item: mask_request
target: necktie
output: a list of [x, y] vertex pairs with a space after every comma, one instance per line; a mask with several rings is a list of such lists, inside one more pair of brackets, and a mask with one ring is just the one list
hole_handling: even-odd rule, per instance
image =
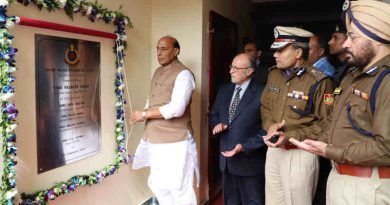
[[238, 103], [239, 105], [240, 97], [240, 92], [242, 88], [241, 87], [237, 87], [236, 90], [236, 92], [234, 96], [233, 101], [230, 107], [229, 112], [229, 116], [228, 121], [229, 119], [229, 124], [230, 124], [232, 120], [236, 110]]

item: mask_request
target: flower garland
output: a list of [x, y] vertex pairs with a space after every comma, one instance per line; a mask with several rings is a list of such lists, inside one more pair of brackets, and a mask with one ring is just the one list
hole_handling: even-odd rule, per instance
[[11, 74], [16, 70], [14, 57], [17, 51], [18, 50], [11, 46], [14, 37], [8, 32], [8, 28], [12, 28], [17, 19], [16, 17], [10, 17], [6, 16], [6, 8], [8, 5], [8, 1], [0, 1], [0, 98], [1, 110], [0, 127], [1, 137], [0, 141], [4, 167], [1, 174], [0, 195], [0, 204], [13, 205], [13, 199], [17, 192], [16, 188], [15, 169], [16, 161], [14, 159], [17, 153], [16, 142], [16, 136], [14, 131], [17, 126], [15, 119], [18, 115], [18, 111], [12, 101], [14, 94], [14, 86], [11, 84], [15, 81], [15, 77]]
[[[119, 11], [111, 11], [103, 7], [96, 1], [92, 3], [84, 0], [18, 0], [16, 1], [26, 6], [33, 2], [40, 9], [45, 8], [51, 11], [58, 9], [64, 9], [67, 15], [73, 19], [73, 13], [80, 13], [88, 17], [89, 20], [93, 22], [99, 18], [107, 23], [113, 23], [118, 27], [115, 32], [118, 36], [114, 50], [116, 54], [115, 92], [117, 100], [116, 107], [115, 133], [117, 145], [115, 152], [115, 161], [109, 165], [100, 170], [95, 171], [89, 175], [77, 175], [64, 182], [58, 183], [52, 187], [32, 194], [21, 193], [22, 198], [21, 205], [43, 205], [47, 204], [49, 200], [53, 200], [57, 197], [63, 194], [67, 194], [81, 186], [91, 185], [100, 183], [103, 179], [117, 172], [121, 164], [128, 162], [126, 151], [125, 136], [125, 100], [123, 96], [124, 82], [123, 76], [124, 58], [124, 50], [126, 46], [126, 35], [125, 31], [126, 27], [133, 28], [130, 19]], [[0, 121], [1, 147], [3, 158], [4, 168], [3, 173], [0, 172], [2, 179], [0, 186], [0, 204], [12, 205], [17, 192], [15, 174], [15, 167], [16, 163], [15, 158], [17, 149], [15, 144], [16, 140], [16, 136], [14, 131], [17, 126], [15, 119], [18, 115], [18, 111], [12, 101], [14, 93], [14, 87], [11, 83], [15, 81], [15, 77], [11, 74], [16, 70], [14, 56], [18, 50], [12, 47], [13, 36], [7, 31], [20, 21], [18, 17], [8, 17], [6, 14], [6, 7], [14, 1], [0, 0], [0, 99], [2, 115]]]

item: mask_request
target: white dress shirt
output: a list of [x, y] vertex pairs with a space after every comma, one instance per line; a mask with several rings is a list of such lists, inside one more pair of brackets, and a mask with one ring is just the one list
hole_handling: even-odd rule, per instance
[[175, 117], [179, 117], [183, 115], [187, 106], [188, 105], [195, 87], [195, 82], [193, 74], [189, 71], [188, 70], [184, 70], [180, 72], [176, 78], [174, 86], [171, 97], [171, 101], [167, 104], [163, 106], [162, 105], [159, 109], [164, 119], [170, 119]]
[[250, 83], [251, 79], [247, 81], [242, 84], [243, 85], [236, 84], [235, 89], [232, 96], [230, 104], [230, 108], [231, 106], [231, 105], [234, 99], [235, 94], [236, 94], [238, 86], [239, 87], [241, 87], [240, 95], [239, 97], [241, 101], [241, 99]]

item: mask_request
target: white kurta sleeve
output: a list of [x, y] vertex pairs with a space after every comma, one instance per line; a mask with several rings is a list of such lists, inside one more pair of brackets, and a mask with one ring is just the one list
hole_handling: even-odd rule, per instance
[[167, 104], [163, 106], [162, 105], [159, 109], [164, 119], [169, 119], [182, 116], [184, 113], [187, 106], [188, 105], [195, 87], [195, 82], [193, 74], [188, 70], [184, 70], [180, 72], [176, 78], [174, 86], [171, 97], [171, 101]]

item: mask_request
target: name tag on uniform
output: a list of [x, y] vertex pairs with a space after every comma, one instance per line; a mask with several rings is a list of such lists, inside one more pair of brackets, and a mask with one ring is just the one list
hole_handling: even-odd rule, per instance
[[276, 92], [279, 93], [280, 91], [281, 90], [277, 87], [272, 85], [268, 85], [268, 89], [272, 92]]

